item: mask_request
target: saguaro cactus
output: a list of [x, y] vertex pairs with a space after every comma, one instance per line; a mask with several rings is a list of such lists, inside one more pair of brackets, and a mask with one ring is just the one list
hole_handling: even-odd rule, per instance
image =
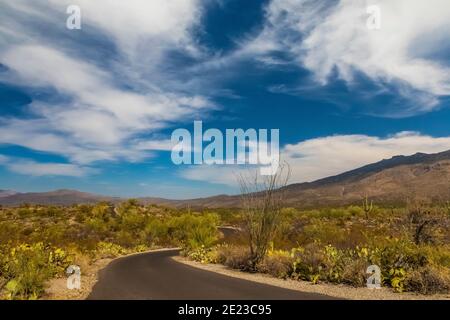
[[366, 219], [369, 219], [369, 214], [372, 212], [373, 208], [373, 201], [370, 201], [370, 204], [369, 201], [368, 196], [366, 195], [364, 200], [363, 201], [363, 205], [362, 207], [365, 213]]

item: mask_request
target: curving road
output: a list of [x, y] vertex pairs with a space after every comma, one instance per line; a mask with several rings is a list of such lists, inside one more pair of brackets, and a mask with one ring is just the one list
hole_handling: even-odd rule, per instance
[[166, 300], [217, 300], [221, 299], [240, 300], [260, 299], [265, 300], [300, 300], [333, 299], [324, 295], [295, 291], [235, 278], [195, 268], [175, 261], [171, 257], [178, 255], [179, 250], [174, 250], [146, 253], [120, 258], [111, 262], [106, 268], [99, 272], [99, 280], [95, 285], [88, 299], [95, 300], [125, 299], [129, 300], [134, 299], [144, 300], [149, 299]]

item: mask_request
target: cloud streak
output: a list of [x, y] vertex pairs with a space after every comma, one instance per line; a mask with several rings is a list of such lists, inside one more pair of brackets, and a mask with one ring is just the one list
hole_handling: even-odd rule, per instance
[[44, 176], [54, 176], [77, 177], [83, 177], [87, 175], [94, 174], [98, 171], [94, 169], [89, 167], [63, 163], [41, 163], [34, 161], [25, 159], [1, 156], [0, 157], [0, 165], [3, 165], [11, 171], [23, 175], [39, 177]]
[[[289, 52], [290, 61], [300, 67], [311, 71], [316, 84], [324, 86], [337, 79], [345, 81], [350, 89], [359, 94], [365, 89], [358, 84], [361, 76], [371, 80], [382, 94], [390, 91], [393, 95], [403, 97], [407, 102], [400, 106], [394, 106], [383, 114], [387, 116], [408, 116], [418, 113], [430, 111], [438, 107], [441, 98], [450, 95], [450, 66], [448, 61], [436, 59], [436, 54], [442, 51], [442, 40], [450, 38], [450, 3], [445, 0], [420, 1], [400, 0], [340, 0], [331, 2], [327, 0], [272, 0], [266, 8], [266, 23], [262, 31], [255, 37], [244, 42], [241, 51], [261, 56], [271, 56], [273, 52]], [[376, 4], [381, 10], [381, 30], [371, 30], [367, 29], [367, 6]], [[259, 59], [270, 64], [271, 59]]]
[[[199, 0], [146, 1], [142, 0], [120, 1], [85, 1], [18, 1], [2, 5], [2, 19], [0, 23], [0, 62], [9, 69], [2, 77], [3, 81], [38, 91], [52, 90], [54, 94], [51, 100], [34, 96], [32, 103], [28, 106], [29, 118], [23, 119], [9, 116], [0, 118], [0, 143], [24, 146], [30, 149], [65, 155], [73, 164], [86, 164], [102, 160], [113, 161], [118, 160], [137, 161], [151, 155], [138, 144], [142, 135], [149, 136], [181, 120], [186, 121], [200, 113], [205, 114], [213, 105], [206, 97], [179, 91], [177, 85], [158, 67], [164, 62], [167, 52], [176, 50], [190, 54], [198, 54], [190, 33], [195, 26], [201, 14]], [[66, 9], [69, 4], [81, 6], [84, 36], [82, 41], [65, 29]], [[85, 53], [91, 51], [85, 38], [99, 41], [101, 35], [117, 52], [110, 60], [106, 55], [106, 61], [94, 55], [90, 59]], [[41, 12], [52, 12], [48, 16]]]

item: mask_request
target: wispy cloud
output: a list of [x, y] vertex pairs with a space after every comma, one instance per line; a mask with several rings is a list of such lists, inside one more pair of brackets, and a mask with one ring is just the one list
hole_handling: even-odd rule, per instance
[[[275, 51], [288, 53], [288, 61], [312, 72], [316, 85], [324, 86], [337, 79], [344, 80], [356, 94], [365, 94], [363, 88], [356, 79], [360, 74], [369, 79], [385, 94], [389, 92], [404, 99], [399, 107], [397, 97], [389, 110], [382, 109], [385, 116], [409, 116], [417, 113], [430, 111], [439, 106], [439, 99], [450, 94], [450, 67], [448, 60], [438, 59], [437, 54], [443, 52], [442, 41], [450, 37], [450, 3], [446, 0], [417, 1], [403, 0], [339, 0], [335, 1], [321, 0], [272, 0], [266, 8], [266, 23], [259, 35], [241, 42], [240, 57], [256, 56], [263, 63], [280, 63], [277, 59], [270, 59]], [[382, 13], [381, 30], [369, 30], [366, 23], [368, 18], [367, 7], [374, 4], [378, 5]], [[305, 86], [299, 89], [294, 88], [290, 91], [305, 94]], [[372, 110], [368, 112], [374, 114], [381, 112]], [[235, 52], [229, 59], [237, 57]]]
[[93, 174], [98, 171], [89, 167], [76, 165], [72, 164], [62, 163], [41, 163], [34, 161], [25, 159], [0, 156], [0, 164], [7, 167], [11, 171], [23, 175], [40, 177], [41, 176], [56, 176], [77, 177], [81, 177], [85, 176], [89, 174]]
[[[35, 96], [29, 108], [28, 119], [10, 118], [0, 118], [0, 143], [19, 145], [36, 150], [62, 154], [75, 164], [104, 160], [123, 160], [134, 161], [143, 158], [149, 154], [136, 144], [142, 134], [155, 133], [180, 120], [186, 121], [201, 111], [203, 115], [213, 104], [204, 96], [181, 92], [176, 84], [159, 67], [163, 62], [168, 52], [177, 50], [193, 56], [198, 53], [190, 32], [199, 20], [202, 8], [197, 0], [146, 1], [142, 0], [120, 1], [85, 1], [26, 1], [18, 0], [13, 3], [1, 4], [0, 41], [0, 62], [9, 69], [1, 80], [37, 90], [52, 90], [56, 93], [51, 100]], [[69, 4], [79, 5], [82, 11], [83, 31], [69, 31], [65, 29], [66, 9]], [[106, 41], [116, 53], [109, 57], [89, 56], [91, 41]], [[76, 32], [83, 33], [83, 38], [77, 38]]]
[[[442, 40], [450, 36], [450, 3], [446, 0], [415, 1], [405, 0], [335, 0], [271, 0], [265, 9], [265, 20], [260, 32], [245, 35], [238, 40], [238, 48], [224, 56], [218, 51], [202, 48], [193, 34], [202, 19], [205, 1], [197, 0], [16, 0], [0, 2], [0, 81], [18, 85], [31, 94], [34, 101], [28, 106], [26, 117], [14, 115], [0, 116], [0, 144], [13, 145], [64, 156], [69, 164], [44, 164], [20, 161], [14, 166], [6, 157], [0, 157], [0, 163], [17, 172], [63, 173], [74, 176], [89, 174], [96, 161], [139, 161], [152, 155], [152, 151], [169, 151], [173, 145], [160, 132], [180, 122], [187, 122], [201, 115], [203, 120], [214, 107], [209, 94], [236, 97], [233, 91], [207, 84], [212, 79], [236, 76], [236, 70], [228, 67], [249, 60], [274, 67], [288, 65], [309, 70], [315, 81], [299, 89], [272, 85], [272, 91], [294, 94], [304, 94], [328, 84], [337, 78], [344, 81], [351, 89], [360, 74], [374, 83], [378, 90], [370, 98], [388, 92], [408, 100], [408, 104], [399, 103], [388, 114], [410, 115], [435, 109], [443, 96], [450, 95], [450, 67], [448, 61], [435, 57], [441, 52]], [[293, 164], [296, 181], [306, 181], [337, 173], [396, 154], [406, 154], [418, 151], [433, 152], [450, 148], [447, 138], [434, 138], [412, 133], [383, 138], [364, 136], [336, 136], [305, 141], [284, 147], [283, 156]], [[183, 172], [184, 178], [228, 184], [235, 180], [228, 169], [194, 167]], [[82, 10], [83, 29], [79, 31], [66, 30], [66, 9], [69, 4], [79, 5]], [[382, 30], [371, 31], [366, 28], [366, 8], [368, 4], [378, 4], [382, 11]], [[175, 54], [196, 61], [181, 71], [170, 63]], [[335, 146], [350, 150], [365, 150], [357, 157], [347, 156]], [[323, 94], [330, 102], [337, 97]], [[357, 89], [357, 94], [368, 94]]]

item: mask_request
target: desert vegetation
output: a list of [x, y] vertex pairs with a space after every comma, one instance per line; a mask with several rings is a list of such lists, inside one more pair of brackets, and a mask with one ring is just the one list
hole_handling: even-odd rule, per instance
[[[254, 216], [245, 209], [228, 209], [196, 211], [189, 209], [176, 209], [140, 204], [136, 201], [131, 200], [115, 206], [108, 203], [99, 203], [95, 205], [53, 206], [26, 205], [12, 208], [0, 208], [0, 283], [1, 297], [7, 299], [38, 299], [45, 296], [46, 284], [51, 278], [66, 277], [65, 271], [69, 265], [81, 265], [103, 259], [164, 247], [182, 247], [183, 254], [197, 261], [205, 263], [218, 263], [249, 272], [261, 272], [285, 279], [294, 279], [316, 283], [322, 282], [364, 287], [368, 276], [366, 272], [368, 266], [377, 265], [381, 268], [382, 285], [398, 292], [414, 292], [422, 294], [449, 293], [450, 285], [450, 208], [447, 204], [438, 205], [410, 204], [406, 207], [393, 208], [381, 207], [364, 200], [358, 205], [339, 208], [326, 208], [307, 210], [280, 207], [276, 201], [270, 208], [277, 210], [269, 227], [267, 220]], [[219, 226], [234, 226], [236, 231], [226, 238], [220, 237]], [[259, 232], [267, 232], [263, 242], [252, 242], [255, 238], [249, 238], [249, 230], [253, 230], [253, 237], [257, 237]], [[256, 246], [262, 243], [265, 250], [255, 258]]]
[[65, 277], [65, 271], [70, 264], [80, 265], [104, 258], [112, 258], [123, 255], [161, 247], [182, 247], [189, 251], [193, 251], [203, 247], [209, 247], [217, 241], [218, 216], [211, 213], [194, 213], [184, 210], [174, 210], [160, 207], [139, 205], [136, 201], [130, 200], [116, 207], [107, 203], [100, 203], [96, 205], [79, 205], [67, 207], [25, 205], [15, 208], [0, 208], [0, 287], [2, 298], [11, 299], [38, 299], [44, 295], [47, 281], [56, 277]]
[[422, 294], [448, 294], [450, 289], [450, 214], [447, 206], [426, 206], [422, 204], [411, 204], [404, 208], [383, 208], [372, 205], [365, 199], [360, 206], [351, 206], [343, 208], [326, 208], [314, 210], [282, 209], [277, 224], [276, 230], [265, 255], [255, 266], [248, 244], [248, 236], [245, 226], [245, 218], [241, 223], [242, 231], [226, 242], [191, 252], [190, 256], [199, 261], [224, 264], [232, 268], [253, 272], [267, 273], [279, 278], [303, 280], [313, 283], [323, 282], [361, 287], [365, 287], [368, 276], [365, 272], [370, 265], [380, 266], [382, 285], [398, 292], [414, 292]]

